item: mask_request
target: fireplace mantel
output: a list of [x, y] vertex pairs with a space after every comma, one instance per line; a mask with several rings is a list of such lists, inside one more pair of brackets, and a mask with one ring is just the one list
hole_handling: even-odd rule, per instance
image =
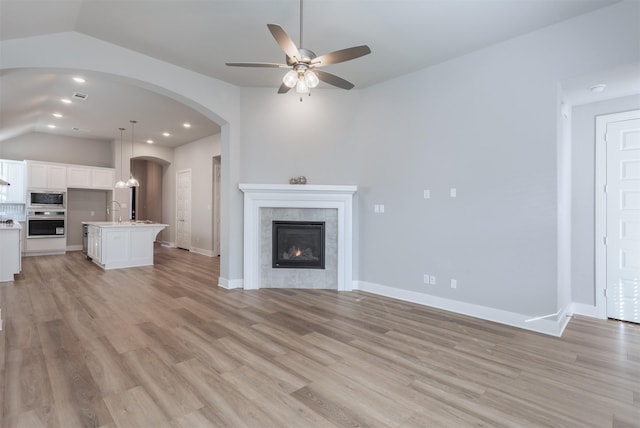
[[239, 187], [244, 193], [244, 289], [259, 289], [261, 284], [260, 271], [260, 217], [262, 208], [321, 208], [336, 209], [338, 213], [338, 248], [337, 269], [338, 275], [337, 282], [339, 291], [352, 291], [353, 235], [352, 215], [353, 195], [357, 190], [357, 185], [314, 185], [240, 184]]

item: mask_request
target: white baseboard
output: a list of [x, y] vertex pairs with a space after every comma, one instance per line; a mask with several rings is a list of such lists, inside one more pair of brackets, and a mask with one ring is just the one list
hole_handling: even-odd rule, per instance
[[571, 310], [572, 314], [582, 315], [584, 316], [596, 318], [602, 318], [599, 313], [598, 309], [595, 305], [591, 305], [580, 303], [575, 302], [571, 304]]
[[229, 289], [233, 289], [242, 288], [244, 287], [243, 280], [244, 279], [235, 279], [231, 280], [221, 277], [219, 277], [219, 279], [218, 286], [222, 288]]
[[175, 248], [177, 247], [175, 243], [167, 241], [157, 241], [161, 244], [160, 245], [171, 248]]
[[545, 334], [560, 337], [569, 320], [568, 314], [569, 306], [560, 312], [557, 320], [539, 318], [534, 315], [526, 315], [458, 301], [416, 292], [363, 281], [354, 281], [354, 290], [358, 290], [432, 307], [516, 327]]
[[67, 251], [81, 251], [82, 249], [82, 245], [67, 245], [66, 250]]
[[203, 255], [210, 257], [214, 257], [213, 251], [205, 249], [197, 248], [193, 247], [195, 248], [191, 248], [190, 251], [191, 252]]

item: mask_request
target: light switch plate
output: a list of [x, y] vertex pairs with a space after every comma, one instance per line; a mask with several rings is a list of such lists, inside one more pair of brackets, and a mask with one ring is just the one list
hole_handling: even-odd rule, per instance
[[423, 193], [424, 200], [425, 199], [430, 199], [430, 191], [429, 189], [425, 189]]
[[450, 197], [454, 198], [457, 197], [457, 189], [455, 188], [451, 188], [450, 191]]

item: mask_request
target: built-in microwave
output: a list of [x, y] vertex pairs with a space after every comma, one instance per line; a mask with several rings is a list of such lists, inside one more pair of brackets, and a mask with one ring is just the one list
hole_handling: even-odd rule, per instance
[[64, 209], [66, 206], [66, 192], [60, 191], [29, 190], [28, 195], [28, 206], [34, 208], [51, 208]]

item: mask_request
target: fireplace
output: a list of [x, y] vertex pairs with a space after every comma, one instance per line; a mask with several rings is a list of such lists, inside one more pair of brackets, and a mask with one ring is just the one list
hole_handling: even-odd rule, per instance
[[321, 269], [325, 269], [325, 222], [311, 221], [272, 221], [272, 268]]
[[[284, 288], [329, 289], [341, 291], [349, 291], [353, 289], [352, 267], [353, 261], [352, 253], [353, 235], [352, 217], [353, 213], [353, 196], [358, 186], [346, 185], [239, 184], [240, 188], [244, 194], [244, 249], [243, 280], [236, 285], [229, 284], [228, 288], [243, 288], [247, 290], [266, 288]], [[273, 221], [290, 221], [325, 222], [324, 253], [325, 269], [273, 268]]]

